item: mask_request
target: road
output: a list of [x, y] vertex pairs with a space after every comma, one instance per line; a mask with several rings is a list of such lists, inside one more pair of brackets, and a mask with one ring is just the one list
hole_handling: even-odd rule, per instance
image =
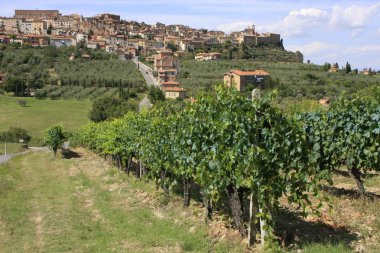
[[154, 76], [153, 75], [153, 71], [151, 68], [139, 61], [138, 62], [138, 57], [136, 57], [131, 60], [135, 63], [135, 64], [139, 66], [139, 69], [140, 71], [143, 75], [146, 81], [149, 86], [152, 85], [159, 87], [160, 86], [158, 82]]
[[46, 147], [29, 147], [27, 151], [22, 152], [18, 153], [8, 154], [6, 156], [4, 155], [0, 155], [0, 164], [4, 163], [14, 157], [18, 155], [27, 154], [25, 153], [34, 152], [42, 151], [46, 151], [49, 149]]
[[[160, 87], [159, 83], [153, 75], [153, 70], [148, 66], [139, 61], [138, 62], [138, 57], [135, 57], [131, 60], [139, 67], [139, 71], [141, 72], [145, 79], [148, 86], [154, 85], [152, 86]], [[152, 106], [152, 104], [146, 95], [145, 97], [139, 104], [139, 110], [141, 111], [142, 108], [151, 108]], [[125, 61], [126, 59], [121, 57], [121, 58], [118, 59]]]

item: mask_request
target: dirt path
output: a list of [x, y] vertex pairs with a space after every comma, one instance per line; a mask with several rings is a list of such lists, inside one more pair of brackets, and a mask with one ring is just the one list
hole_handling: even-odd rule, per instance
[[197, 223], [201, 219], [194, 215], [193, 210], [183, 210], [177, 202], [163, 207], [159, 200], [162, 196], [156, 192], [154, 186], [128, 177], [123, 173], [117, 170], [98, 157], [82, 149], [77, 149], [73, 158], [69, 159], [53, 158], [50, 152], [36, 152], [16, 157], [11, 161], [7, 177], [12, 179], [9, 188], [0, 188], [0, 193], [5, 197], [0, 199], [0, 252], [207, 252], [216, 248], [219, 252], [241, 252], [241, 247], [226, 241], [216, 242], [207, 236], [207, 227], [202, 223]]

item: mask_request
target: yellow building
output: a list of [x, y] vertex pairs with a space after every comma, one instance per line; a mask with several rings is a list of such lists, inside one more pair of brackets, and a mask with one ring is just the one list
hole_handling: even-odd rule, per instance
[[38, 35], [42, 35], [46, 33], [47, 31], [47, 23], [45, 21], [39, 20], [34, 20], [36, 21], [32, 21], [32, 33]]
[[247, 71], [239, 70], [232, 70], [224, 74], [224, 84], [229, 87], [234, 87], [239, 91], [245, 91], [247, 85], [250, 84], [255, 84], [260, 82], [270, 75], [269, 73], [263, 70], [257, 70], [253, 71], [251, 70]]
[[186, 90], [182, 88], [178, 87], [163, 87], [162, 90], [165, 94], [165, 98], [170, 99], [174, 99], [178, 98], [185, 99], [186, 97]]
[[329, 70], [330, 73], [334, 73], [339, 71], [339, 69], [337, 65], [338, 64], [333, 64]]
[[186, 97], [186, 90], [182, 88], [179, 87], [180, 84], [178, 82], [172, 81], [169, 81], [161, 83], [161, 89], [165, 94], [165, 98], [169, 98], [174, 99], [178, 98], [185, 99]]

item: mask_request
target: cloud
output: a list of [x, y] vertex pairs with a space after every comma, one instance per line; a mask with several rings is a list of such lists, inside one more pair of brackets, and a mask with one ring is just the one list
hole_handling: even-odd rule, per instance
[[329, 21], [330, 26], [337, 28], [337, 27], [346, 28], [362, 28], [368, 25], [374, 16], [379, 13], [380, 7], [380, 3], [370, 6], [361, 6], [353, 5], [349, 7], [345, 8], [340, 6], [335, 6], [332, 11], [330, 22]]
[[380, 55], [380, 45], [361, 45], [363, 46], [348, 47], [344, 52], [344, 53], [351, 54], [362, 54], [373, 53], [378, 53], [376, 54]]
[[258, 29], [273, 32], [281, 33], [284, 38], [293, 37], [300, 37], [307, 36], [309, 30], [318, 26], [322, 25], [327, 22], [329, 17], [328, 12], [320, 9], [314, 8], [303, 8], [305, 9], [296, 10], [292, 11], [283, 19], [275, 24], [263, 26], [259, 26]]
[[293, 51], [299, 50], [300, 51], [304, 54], [308, 56], [314, 56], [312, 55], [321, 56], [319, 55], [335, 52], [338, 48], [339, 50], [339, 45], [335, 44], [328, 43], [316, 41], [309, 44], [303, 45], [291, 45], [287, 48]]
[[300, 50], [304, 55], [305, 59], [311, 59], [314, 63], [321, 64], [328, 62], [337, 62], [344, 65], [347, 61], [351, 63], [353, 67], [358, 68], [370, 67], [380, 69], [380, 45], [373, 44], [361, 45], [350, 46], [346, 46], [339, 44], [334, 44], [323, 42], [318, 41], [302, 45], [292, 45], [288, 46], [288, 49], [293, 51]]
[[254, 24], [252, 21], [239, 21], [235, 22], [223, 24], [218, 25], [217, 28], [219, 30], [221, 30], [227, 33], [229, 33], [235, 31], [241, 31], [250, 26]]

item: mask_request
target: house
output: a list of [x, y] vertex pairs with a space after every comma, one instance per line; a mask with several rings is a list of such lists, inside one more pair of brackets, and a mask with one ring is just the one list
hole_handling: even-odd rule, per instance
[[333, 73], [335, 73], [339, 71], [338, 65], [337, 64], [333, 64], [329, 70], [328, 71], [328, 72]]
[[201, 61], [205, 61], [220, 60], [221, 58], [221, 53], [199, 53], [195, 55], [195, 60]]
[[105, 51], [109, 53], [113, 53], [116, 52], [117, 47], [113, 45], [106, 45], [105, 47]]
[[167, 82], [174, 81], [176, 80], [177, 70], [175, 69], [167, 69], [163, 70], [159, 70], [158, 72], [158, 76], [157, 78], [159, 83], [163, 83]]
[[22, 35], [23, 44], [28, 44], [32, 46], [46, 46], [49, 44], [48, 39], [48, 38], [42, 35], [27, 34], [23, 36]]
[[224, 84], [229, 87], [234, 87], [239, 91], [245, 91], [246, 86], [249, 84], [253, 84], [258, 83], [262, 81], [267, 77], [271, 75], [267, 72], [263, 70], [232, 70], [224, 74]]
[[165, 81], [167, 82], [162, 82], [160, 86], [162, 88], [178, 87], [179, 87], [179, 83], [175, 81]]
[[32, 34], [33, 33], [32, 22], [29, 22], [25, 21], [27, 22], [23, 22], [19, 24], [19, 27], [20, 33], [28, 34]]
[[10, 42], [11, 39], [9, 35], [0, 35], [0, 43], [5, 44], [11, 43]]
[[165, 94], [165, 98], [171, 99], [182, 98], [180, 99], [185, 99], [186, 97], [186, 90], [182, 88], [178, 87], [163, 87], [162, 90]]
[[76, 46], [77, 44], [76, 38], [74, 37], [68, 36], [64, 36], [54, 35], [56, 36], [51, 36], [50, 41], [50, 45], [53, 45], [57, 47], [66, 46], [70, 47], [71, 46]]
[[87, 48], [94, 49], [98, 49], [99, 48], [99, 44], [96, 42], [88, 42], [86, 45]]
[[158, 72], [162, 70], [176, 69], [175, 68], [175, 61], [174, 57], [173, 52], [169, 51], [161, 51], [159, 54], [155, 55], [154, 68], [154, 70]]
[[180, 98], [181, 99], [185, 99], [186, 97], [186, 89], [179, 87], [180, 84], [179, 83], [174, 81], [175, 79], [172, 81], [170, 81], [162, 82], [160, 86], [162, 91], [165, 93], [165, 98], [174, 99]]
[[32, 32], [33, 34], [42, 35], [47, 33], [47, 23], [45, 21], [41, 20], [33, 20], [32, 23]]

